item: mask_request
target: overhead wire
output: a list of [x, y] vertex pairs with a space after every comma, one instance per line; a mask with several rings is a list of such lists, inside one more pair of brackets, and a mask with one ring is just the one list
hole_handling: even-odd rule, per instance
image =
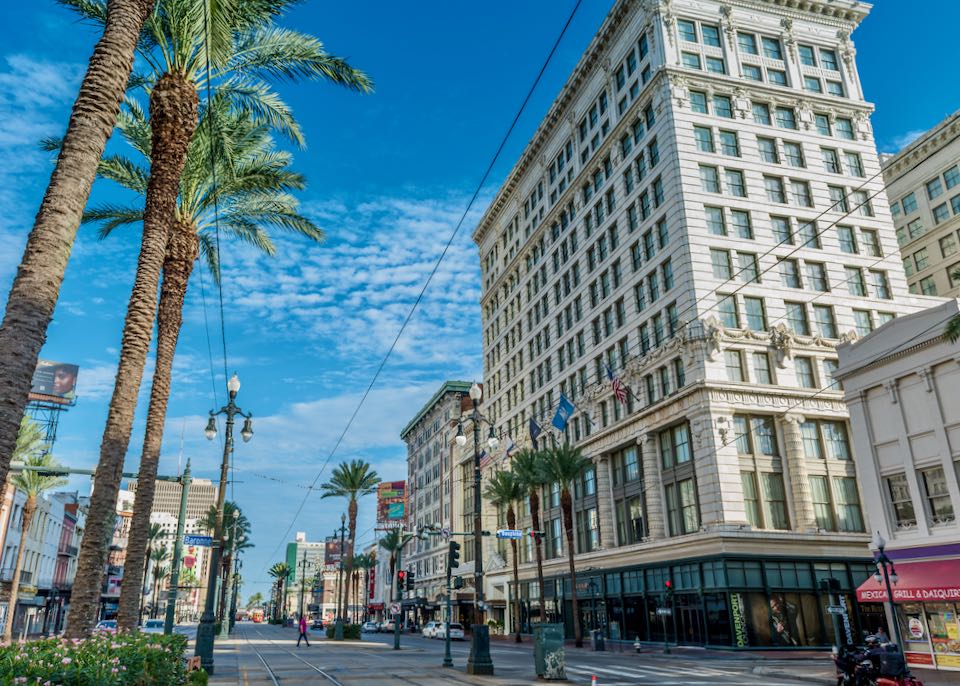
[[[489, 163], [429, 274], [391, 344], [362, 395], [357, 405], [321, 466], [311, 485], [316, 485], [332, 458], [336, 453], [360, 411], [416, 311], [473, 206], [479, 196], [503, 150], [560, 44], [583, 0], [576, 0], [574, 5], [540, 69]], [[305, 495], [298, 507], [287, 529], [280, 538], [277, 546], [267, 559], [272, 559], [292, 529], [305, 506], [312, 488]]]

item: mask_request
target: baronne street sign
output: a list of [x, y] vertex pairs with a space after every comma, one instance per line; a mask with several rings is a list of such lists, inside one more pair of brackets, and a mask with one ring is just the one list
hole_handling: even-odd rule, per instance
[[194, 535], [189, 534], [184, 536], [184, 546], [211, 547], [212, 543], [212, 536]]
[[523, 531], [514, 529], [497, 529], [496, 534], [497, 538], [504, 539], [519, 539], [523, 537]]

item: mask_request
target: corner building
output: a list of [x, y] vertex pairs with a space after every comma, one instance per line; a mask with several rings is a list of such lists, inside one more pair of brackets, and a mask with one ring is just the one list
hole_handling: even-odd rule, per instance
[[[842, 391], [834, 380], [836, 347], [921, 304], [907, 292], [869, 118], [873, 108], [862, 95], [851, 34], [871, 9], [867, 3], [842, 0], [617, 1], [474, 233], [482, 265], [486, 411], [520, 445], [530, 445], [526, 430], [531, 416], [547, 430], [562, 392], [578, 409], [563, 435], [595, 462], [574, 487], [577, 588], [571, 589], [557, 485], [543, 489], [544, 589], [537, 586], [532, 541], [521, 546], [522, 622], [537, 621], [540, 604], [573, 635], [571, 593], [577, 593], [584, 632], [596, 627], [615, 639], [748, 648], [830, 645], [834, 630], [819, 580], [838, 578], [851, 631], [872, 627], [871, 608], [860, 608], [852, 591], [873, 572]], [[490, 598], [515, 592], [507, 566], [487, 574]], [[607, 364], [631, 391], [625, 404], [613, 397]], [[659, 616], [669, 580], [675, 590], [671, 616]]]

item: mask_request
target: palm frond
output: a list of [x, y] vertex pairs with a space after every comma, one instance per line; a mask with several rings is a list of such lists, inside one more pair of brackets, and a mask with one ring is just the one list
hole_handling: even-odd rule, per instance
[[951, 343], [956, 343], [959, 338], [960, 340], [960, 314], [951, 318], [945, 327], [944, 334]]
[[230, 218], [224, 218], [221, 223], [221, 228], [246, 243], [255, 247], [262, 252], [271, 256], [276, 255], [276, 247], [268, 233], [261, 228], [258, 224], [241, 216]]
[[47, 137], [41, 138], [39, 145], [39, 149], [44, 152], [59, 152], [63, 143], [63, 136], [58, 136], [56, 137]]
[[149, 177], [149, 172], [145, 169], [131, 160], [118, 155], [102, 158], [98, 166], [97, 172], [100, 177], [113, 181], [119, 185], [140, 195], [146, 194]]
[[233, 77], [217, 86], [217, 92], [230, 101], [239, 114], [257, 123], [266, 125], [282, 134], [301, 149], [305, 146], [305, 140], [299, 125], [296, 121], [290, 108], [265, 82], [248, 78]]
[[81, 16], [82, 19], [90, 21], [100, 25], [105, 25], [107, 17], [107, 0], [56, 0], [57, 4], [69, 8]]
[[107, 237], [117, 228], [131, 224], [142, 222], [143, 218], [143, 207], [132, 207], [110, 204], [105, 204], [86, 209], [81, 219], [81, 223], [99, 223], [98, 235], [101, 240]]
[[221, 278], [220, 265], [215, 242], [212, 234], [208, 232], [203, 232], [198, 235], [200, 246], [200, 253], [207, 265], [215, 284], [219, 284]]

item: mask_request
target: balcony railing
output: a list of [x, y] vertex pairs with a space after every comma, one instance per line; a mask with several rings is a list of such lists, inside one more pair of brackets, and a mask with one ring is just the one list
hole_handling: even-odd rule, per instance
[[[14, 575], [14, 569], [10, 568], [0, 570], [0, 581], [11, 582]], [[20, 583], [29, 585], [32, 580], [32, 572], [28, 571], [22, 571], [20, 577]]]
[[78, 554], [78, 547], [71, 545], [60, 545], [58, 552], [59, 555], [63, 555], [71, 557], [76, 557]]

